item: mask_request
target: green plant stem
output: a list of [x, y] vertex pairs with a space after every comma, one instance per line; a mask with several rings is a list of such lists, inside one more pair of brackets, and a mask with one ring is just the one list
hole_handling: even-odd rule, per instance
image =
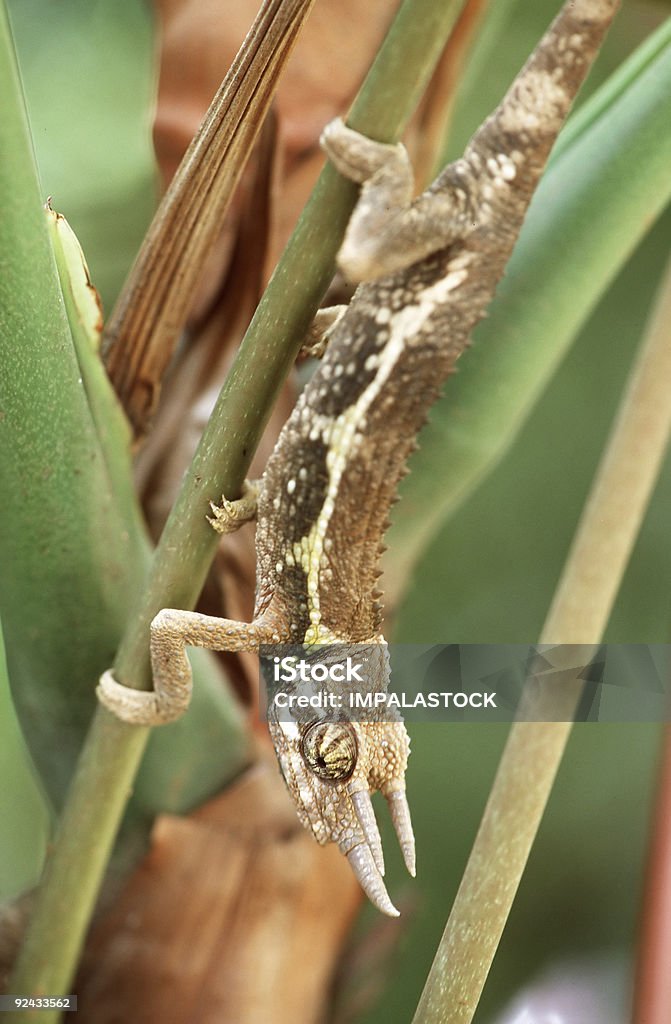
[[[284, 378], [290, 370], [306, 330], [333, 273], [336, 252], [356, 197], [356, 190], [327, 165], [320, 178], [248, 330], [156, 550], [147, 587], [131, 614], [114, 669], [124, 683], [142, 688], [149, 686], [148, 631], [152, 617], [164, 606], [192, 607], [199, 593], [218, 540], [205, 521], [209, 498], [237, 494]], [[101, 707], [97, 713], [80, 759], [25, 942], [11, 982], [13, 991], [67, 993], [121, 815], [146, 741], [146, 731], [120, 723]], [[405, 0], [352, 109], [350, 125], [388, 142], [400, 133], [428, 79], [461, 6], [457, 0]], [[42, 1011], [40, 1024], [52, 1024], [58, 1015]], [[24, 1012], [15, 1020], [31, 1019]]]
[[[82, 752], [36, 900], [36, 905], [7, 991], [25, 994], [67, 994], [72, 981], [82, 944], [118, 827], [146, 744], [148, 729], [139, 728], [132, 730], [110, 715], [97, 712]], [[10, 1021], [46, 1020], [50, 1024], [60, 1019], [57, 1011], [26, 1011], [10, 1014]]]
[[602, 636], [651, 495], [671, 433], [671, 402], [668, 386], [671, 375], [671, 273], [670, 267], [586, 505], [541, 635], [541, 644], [589, 645], [576, 652], [562, 647], [556, 669], [564, 674], [558, 687], [556, 674], [545, 685], [537, 679], [526, 686], [519, 720], [511, 729], [469, 861], [412, 1024], [470, 1024], [474, 1014], [556, 776], [582, 690], [578, 666], [588, 663], [592, 648]]

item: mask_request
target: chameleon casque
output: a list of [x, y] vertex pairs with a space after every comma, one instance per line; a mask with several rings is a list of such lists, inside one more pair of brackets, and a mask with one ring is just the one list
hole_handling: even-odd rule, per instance
[[[336, 120], [325, 129], [321, 144], [339, 171], [363, 186], [338, 259], [342, 271], [359, 286], [346, 311], [335, 320], [327, 311], [317, 322], [329, 321], [326, 353], [281, 433], [259, 486], [257, 508], [257, 589], [254, 621], [245, 623], [165, 608], [152, 620], [151, 646], [154, 692], [130, 690], [105, 672], [98, 688], [99, 699], [127, 722], [156, 725], [177, 718], [190, 703], [191, 671], [184, 647], [191, 645], [226, 651], [255, 650], [266, 644], [383, 644], [378, 569], [389, 509], [427, 413], [489, 303], [509, 257], [550, 150], [618, 6], [617, 0], [576, 0], [566, 3], [500, 104], [473, 137], [462, 157], [449, 165], [423, 194], [413, 200], [413, 176], [405, 148], [371, 141]], [[276, 753], [300, 819], [320, 843], [337, 842], [372, 902], [384, 913], [397, 915], [384, 886], [382, 847], [369, 794], [379, 790], [386, 798], [409, 872], [415, 872], [414, 841], [404, 782], [409, 746], [404, 724], [400, 721], [328, 722], [313, 714], [311, 719], [269, 723]], [[213, 507], [212, 525], [226, 533], [252, 514], [253, 496], [249, 489], [241, 500]]]

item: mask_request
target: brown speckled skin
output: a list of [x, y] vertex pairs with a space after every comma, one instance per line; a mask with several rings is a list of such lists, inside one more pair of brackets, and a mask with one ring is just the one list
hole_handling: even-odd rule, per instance
[[[277, 573], [288, 543], [307, 534], [322, 504], [327, 477], [325, 465], [327, 423], [317, 439], [313, 427], [320, 417], [336, 418], [360, 395], [375, 373], [363, 367], [368, 356], [385, 348], [394, 322], [378, 324], [378, 310], [389, 310], [393, 317], [412, 306], [431, 284], [447, 276], [453, 266], [467, 264], [464, 280], [439, 303], [415, 331], [412, 326], [391, 376], [369, 411], [356, 452], [350, 459], [338, 491], [338, 511], [326, 533], [332, 544], [319, 584], [324, 622], [338, 637], [364, 641], [380, 632], [381, 618], [376, 592], [381, 539], [400, 476], [429, 410], [488, 305], [508, 259], [552, 145], [617, 6], [613, 1], [577, 3], [563, 9], [500, 105], [477, 132], [462, 159], [447, 167], [434, 184], [405, 211], [394, 210], [387, 232], [373, 232], [378, 251], [368, 252], [363, 273], [385, 273], [387, 264], [400, 259], [406, 266], [358, 288], [347, 312], [334, 329], [322, 365], [305, 389], [268, 462], [258, 508], [258, 616], [271, 604], [285, 623], [293, 622], [292, 639], [304, 635], [308, 623], [305, 596], [305, 575], [299, 566]], [[371, 231], [352, 222], [341, 258], [345, 268], [356, 260]], [[513, 161], [515, 177], [507, 181], [495, 162], [500, 154]], [[337, 156], [337, 131], [335, 140], [326, 135], [326, 148]], [[415, 248], [421, 255], [418, 263], [406, 265]], [[296, 478], [296, 490], [289, 496], [285, 484]], [[355, 367], [336, 379], [337, 367]], [[297, 478], [301, 467], [306, 471], [305, 481]], [[361, 202], [373, 205], [369, 194]]]
[[[185, 644], [228, 650], [253, 649], [266, 642], [379, 641], [381, 610], [377, 585], [382, 539], [399, 480], [428, 412], [490, 302], [506, 264], [553, 143], [618, 5], [617, 0], [576, 0], [566, 3], [502, 102], [474, 136], [463, 157], [447, 167], [428, 190], [411, 203], [411, 174], [403, 147], [379, 145], [334, 122], [324, 133], [324, 147], [340, 171], [364, 185], [338, 261], [346, 274], [360, 284], [347, 311], [331, 330], [326, 356], [300, 398], [266, 467], [258, 502], [256, 615], [252, 625], [190, 613], [164, 609], [151, 625], [155, 694], [127, 692], [106, 673], [99, 690], [101, 699], [129, 721], [157, 723], [177, 716], [189, 701], [191, 678]], [[338, 841], [374, 904], [387, 913], [396, 914], [381, 880], [381, 847], [367, 793], [380, 789], [388, 800], [409, 869], [414, 873], [414, 842], [404, 795], [408, 742], [402, 722], [352, 723], [357, 735], [357, 765], [350, 780], [327, 783], [312, 773], [302, 754], [301, 737], [310, 723], [271, 721], [271, 735], [300, 818], [320, 842]]]

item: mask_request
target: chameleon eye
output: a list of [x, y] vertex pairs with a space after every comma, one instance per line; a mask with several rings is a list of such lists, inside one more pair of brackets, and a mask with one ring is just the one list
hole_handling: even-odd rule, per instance
[[324, 781], [344, 781], [352, 775], [357, 761], [357, 747], [356, 738], [351, 725], [340, 722], [326, 722], [320, 721], [312, 724], [306, 731], [302, 739], [302, 753], [305, 761], [314, 774]]

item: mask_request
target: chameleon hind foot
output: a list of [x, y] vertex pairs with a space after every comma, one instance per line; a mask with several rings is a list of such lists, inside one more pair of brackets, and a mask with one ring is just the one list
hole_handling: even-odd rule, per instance
[[341, 174], [362, 186], [360, 196], [349, 222], [338, 258], [338, 266], [351, 282], [371, 281], [404, 270], [470, 232], [474, 222], [471, 198], [461, 177], [457, 175], [454, 182], [446, 182], [441, 190], [428, 189], [413, 200], [413, 172], [407, 152], [402, 144], [388, 145], [372, 140], [350, 128], [338, 117], [325, 128], [320, 141], [322, 147]]

